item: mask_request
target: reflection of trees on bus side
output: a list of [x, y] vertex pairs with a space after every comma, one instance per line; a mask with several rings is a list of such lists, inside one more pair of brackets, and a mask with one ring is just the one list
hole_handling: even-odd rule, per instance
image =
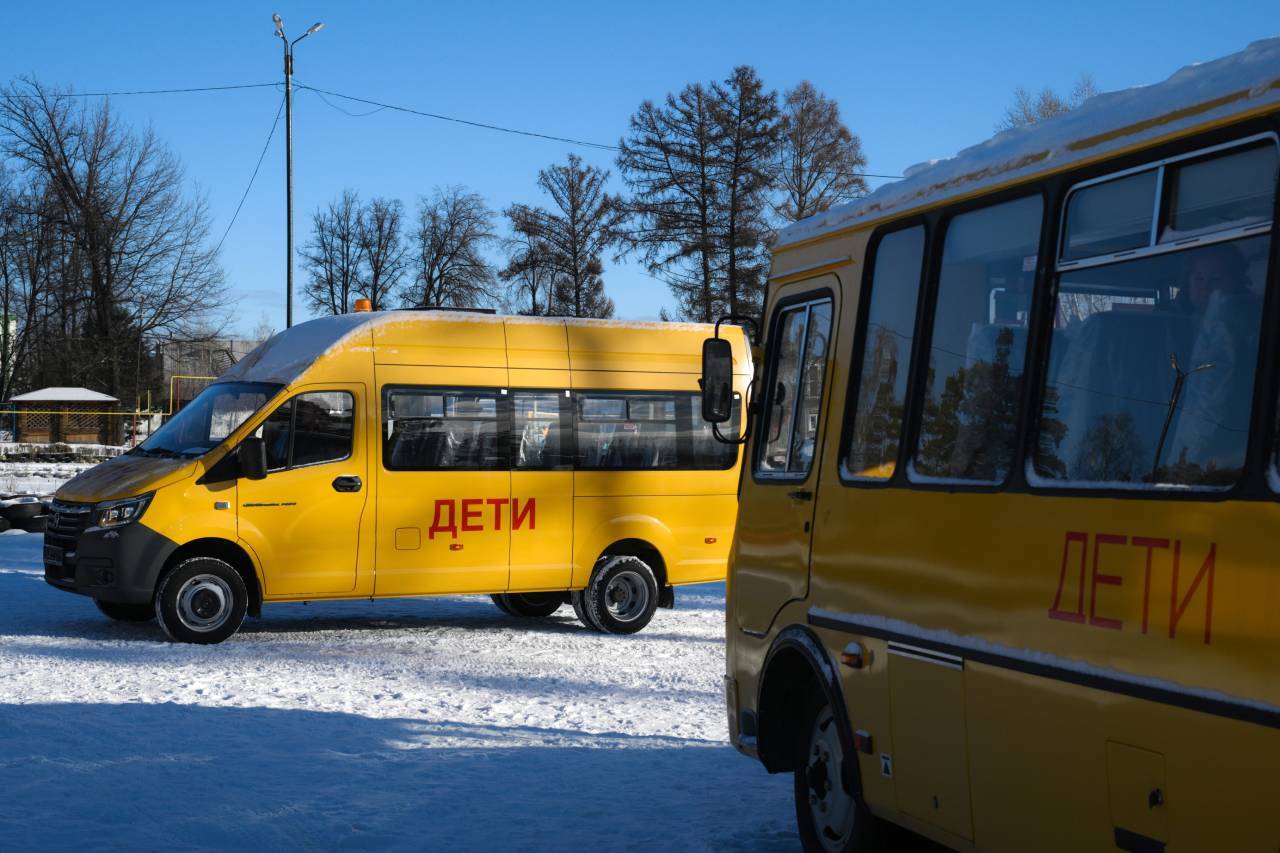
[[891, 329], [881, 326], [877, 330], [872, 349], [868, 352], [859, 386], [859, 403], [850, 455], [849, 466], [852, 471], [865, 472], [885, 464], [891, 464], [896, 460], [903, 421], [903, 407], [896, 390], [899, 367], [899, 344], [896, 333]]

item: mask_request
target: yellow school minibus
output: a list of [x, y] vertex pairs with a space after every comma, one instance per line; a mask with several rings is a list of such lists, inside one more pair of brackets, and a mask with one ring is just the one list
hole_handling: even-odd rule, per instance
[[[1065, 116], [1002, 135], [779, 235], [767, 299], [759, 424], [750, 428], [728, 584], [726, 693], [732, 741], [772, 772], [793, 772], [799, 836], [810, 851], [867, 850], [908, 830], [960, 851], [1274, 851], [1280, 848], [1280, 537], [1277, 395], [1280, 390], [1280, 292], [1275, 234], [1280, 128], [1279, 38], [1227, 58], [1187, 68], [1161, 84], [1100, 96]], [[728, 421], [735, 379], [714, 342], [705, 363], [706, 415]]]
[[[514, 616], [546, 616], [570, 602], [585, 626], [612, 633], [632, 633], [647, 625], [657, 606], [674, 606], [674, 586], [723, 579], [736, 509], [738, 448], [718, 442], [700, 414], [699, 348], [712, 326], [512, 317], [441, 311], [359, 312], [314, 320], [280, 333], [254, 350], [137, 448], [77, 476], [58, 490], [44, 540], [45, 579], [57, 588], [88, 595], [109, 618], [140, 621], [155, 617], [172, 640], [219, 643], [269, 602], [483, 593]], [[733, 330], [735, 406], [739, 406], [753, 367], [742, 332]]]

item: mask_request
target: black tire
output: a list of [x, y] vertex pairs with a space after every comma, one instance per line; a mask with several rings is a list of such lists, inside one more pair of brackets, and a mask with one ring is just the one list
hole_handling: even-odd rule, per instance
[[17, 526], [30, 533], [41, 533], [45, 532], [47, 524], [48, 516], [44, 515], [40, 515], [29, 518], [22, 519], [16, 522]]
[[200, 644], [219, 643], [235, 634], [243, 622], [247, 610], [248, 596], [243, 579], [229, 563], [215, 557], [191, 557], [178, 564], [161, 580], [155, 599], [155, 611], [158, 621], [169, 638], [173, 641]]
[[513, 616], [515, 615], [509, 607], [507, 603], [505, 594], [491, 594], [490, 596], [496, 606], [506, 614]]
[[155, 618], [156, 614], [154, 606], [151, 602], [140, 604], [128, 604], [104, 601], [95, 599], [94, 603], [99, 611], [113, 620], [127, 622], [146, 622]]
[[[863, 798], [856, 755], [846, 754], [841, 730], [846, 724], [823, 697], [815, 695], [801, 716], [803, 728], [796, 739], [797, 751], [794, 779], [795, 810], [800, 838], [804, 850], [810, 853], [867, 853], [884, 849], [878, 820], [868, 809]], [[845, 762], [852, 762], [849, 778], [855, 790], [851, 793], [845, 791], [841, 779]]]
[[570, 602], [578, 619], [586, 628], [598, 631], [602, 629], [592, 620], [590, 613], [585, 604], [585, 596], [583, 591], [574, 591], [570, 593]]
[[658, 585], [652, 569], [638, 557], [627, 555], [602, 558], [593, 573], [583, 594], [584, 607], [597, 628], [607, 633], [618, 634], [633, 634], [644, 628], [652, 618], [658, 603]]
[[556, 612], [564, 602], [563, 593], [511, 593], [503, 596], [506, 604], [506, 608], [512, 615], [529, 618], [545, 618]]

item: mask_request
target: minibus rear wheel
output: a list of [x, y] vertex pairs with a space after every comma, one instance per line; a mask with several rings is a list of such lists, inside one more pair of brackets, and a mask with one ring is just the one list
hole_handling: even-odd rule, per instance
[[[856, 756], [845, 754], [840, 731], [841, 721], [826, 698], [815, 695], [800, 718], [804, 726], [798, 738], [794, 777], [795, 808], [802, 848], [811, 853], [860, 853], [882, 849], [878, 821], [869, 811], [862, 796]], [[855, 791], [845, 791], [844, 778], [849, 779]]]
[[510, 593], [503, 596], [505, 603], [505, 609], [513, 615], [521, 617], [538, 618], [545, 618], [556, 612], [564, 602], [563, 593]]
[[113, 620], [131, 622], [147, 622], [156, 617], [154, 606], [149, 602], [141, 604], [129, 604], [106, 601], [95, 599], [95, 605], [99, 611]]
[[583, 606], [597, 628], [607, 633], [628, 634], [638, 632], [650, 622], [658, 604], [659, 590], [653, 571], [641, 558], [630, 555], [606, 556], [591, 577], [583, 594]]
[[155, 612], [160, 625], [172, 641], [200, 644], [220, 643], [237, 632], [247, 612], [248, 594], [242, 577], [229, 563], [215, 557], [198, 556], [183, 560], [162, 578], [155, 600]]

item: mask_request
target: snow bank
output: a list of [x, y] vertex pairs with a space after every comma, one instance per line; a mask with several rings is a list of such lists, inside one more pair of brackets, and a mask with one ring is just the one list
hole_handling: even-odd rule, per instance
[[87, 599], [48, 588], [40, 574], [41, 536], [0, 538], [0, 850], [95, 848], [170, 849], [181, 847], [298, 850], [350, 848], [420, 850], [796, 850], [790, 776], [772, 776], [728, 746], [721, 679], [724, 668], [723, 584], [677, 591], [677, 610], [661, 610], [647, 630], [631, 637], [602, 635], [579, 626], [568, 607], [548, 620], [518, 621], [499, 612], [485, 596], [269, 606], [228, 643], [206, 648], [165, 643], [157, 626], [112, 623]]
[[1151, 141], [1180, 130], [1280, 105], [1280, 37], [1255, 42], [1242, 51], [1214, 61], [1186, 66], [1161, 83], [1097, 95], [1070, 112], [1029, 126], [1006, 131], [953, 157], [910, 167], [904, 180], [884, 185], [868, 196], [791, 225], [779, 234], [774, 250], [831, 232], [987, 188], [1049, 169], [1061, 169], [1078, 162]]

